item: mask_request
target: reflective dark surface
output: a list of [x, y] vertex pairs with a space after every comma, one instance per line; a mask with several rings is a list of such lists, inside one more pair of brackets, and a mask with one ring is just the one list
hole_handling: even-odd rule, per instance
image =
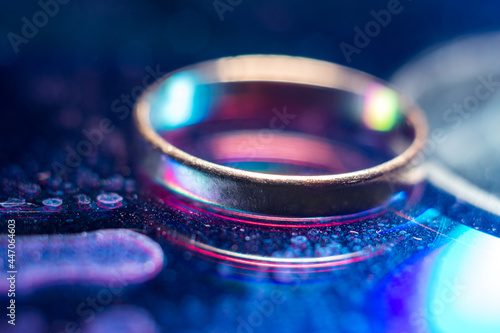
[[[184, 204], [153, 189], [148, 190], [169, 204], [128, 191], [118, 177], [114, 181], [102, 178], [93, 191], [112, 189], [124, 199], [121, 205], [101, 208], [102, 202], [90, 195], [90, 204], [79, 206], [77, 193], [90, 191], [84, 186], [72, 193], [66, 190], [73, 181], [62, 184], [47, 183], [40, 186], [40, 199], [53, 192], [63, 201], [56, 212], [33, 196], [24, 204], [2, 208], [2, 217], [15, 217], [18, 222], [18, 284], [28, 279], [35, 288], [18, 287], [19, 325], [28, 325], [32, 331], [46, 332], [45, 327], [57, 332], [64, 331], [64, 324], [75, 322], [87, 332], [96, 329], [118, 331], [123, 322], [109, 319], [123, 311], [139, 318], [129, 324], [137, 330], [150, 325], [153, 332], [168, 331], [214, 331], [284, 330], [298, 332], [307, 328], [316, 331], [331, 329], [350, 332], [421, 331], [444, 331], [461, 323], [474, 327], [480, 324], [493, 331], [498, 328], [495, 283], [489, 282], [495, 279], [493, 262], [498, 260], [498, 225], [500, 218], [480, 211], [427, 184], [421, 185], [410, 197], [401, 192], [391, 204], [377, 212], [368, 213], [357, 218], [318, 223], [318, 227], [290, 228], [279, 225], [273, 227], [246, 220], [229, 219]], [[87, 275], [63, 276], [69, 267], [60, 265], [72, 255], [62, 250], [63, 238], [51, 242], [51, 248], [61, 250], [48, 256], [46, 241], [35, 237], [28, 240], [26, 234], [73, 232], [75, 239], [85, 239], [84, 230], [128, 228], [152, 238], [146, 242], [129, 243], [131, 254], [153, 241], [161, 245], [165, 254], [163, 268], [159, 274], [156, 267], [161, 261], [141, 258], [143, 267], [112, 273], [108, 264], [109, 277], [93, 274], [101, 270], [100, 262], [125, 260], [127, 255], [117, 242], [99, 243], [85, 248], [91, 256], [79, 250], [80, 259], [72, 264], [86, 270]], [[41, 268], [50, 273], [32, 275], [32, 270]], [[84, 173], [74, 180], [79, 183], [90, 174]], [[331, 312], [345, 314], [341, 317], [332, 316]], [[36, 253], [44, 259], [32, 260]], [[31, 247], [20, 246], [20, 239]], [[290, 319], [290, 312], [298, 314]]]

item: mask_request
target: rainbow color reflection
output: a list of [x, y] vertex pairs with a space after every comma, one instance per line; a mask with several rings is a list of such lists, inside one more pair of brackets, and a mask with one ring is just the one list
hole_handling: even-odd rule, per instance
[[475, 332], [500, 333], [500, 265], [500, 239], [460, 224], [450, 233], [444, 236], [448, 243], [418, 258], [409, 265], [403, 267], [386, 281], [381, 291], [386, 299], [384, 314], [386, 321], [385, 332], [435, 332], [439, 333], [452, 332], [456, 333]]
[[462, 230], [457, 231], [460, 235], [456, 238], [456, 242], [451, 244], [438, 256], [436, 269], [431, 273], [426, 301], [426, 307], [437, 315], [431, 317], [430, 326], [435, 332], [500, 332], [500, 239], [465, 227], [459, 229], [468, 229], [461, 234]]
[[380, 84], [371, 84], [368, 88], [365, 94], [362, 119], [364, 124], [369, 128], [378, 131], [390, 131], [396, 124], [398, 117], [399, 102], [397, 94], [395, 91]]
[[151, 103], [153, 112], [151, 114], [151, 122], [158, 131], [174, 129], [197, 123], [205, 117], [207, 110], [207, 97], [206, 86], [202, 85], [198, 77], [194, 74], [188, 71], [175, 74], [167, 79], [158, 89], [157, 93], [151, 96]]

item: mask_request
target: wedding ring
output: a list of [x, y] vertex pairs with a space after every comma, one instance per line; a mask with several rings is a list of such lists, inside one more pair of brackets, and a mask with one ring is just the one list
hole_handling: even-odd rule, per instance
[[361, 212], [381, 205], [395, 194], [410, 188], [423, 177], [421, 165], [427, 130], [426, 120], [418, 107], [384, 82], [365, 73], [331, 63], [304, 58], [272, 55], [249, 55], [207, 61], [172, 72], [159, 80], [146, 90], [136, 104], [134, 118], [139, 140], [137, 160], [140, 172], [178, 196], [198, 205], [231, 213], [290, 218], [337, 216]]

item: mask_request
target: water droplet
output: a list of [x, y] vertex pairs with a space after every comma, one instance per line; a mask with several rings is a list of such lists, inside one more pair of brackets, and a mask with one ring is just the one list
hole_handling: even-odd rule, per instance
[[89, 196], [85, 194], [79, 194], [77, 197], [78, 203], [82, 205], [89, 205], [91, 202], [91, 200]]
[[1, 206], [8, 208], [21, 206], [25, 204], [25, 199], [13, 198], [9, 198], [7, 201], [0, 203]]
[[101, 203], [107, 205], [111, 205], [116, 204], [122, 201], [123, 201], [123, 197], [122, 197], [116, 193], [104, 193], [97, 196], [97, 200]]
[[291, 238], [291, 241], [292, 248], [299, 249], [306, 249], [308, 246], [308, 241], [307, 237], [303, 236], [298, 236]]
[[50, 198], [43, 200], [42, 203], [47, 206], [53, 207], [57, 207], [61, 206], [63, 202], [62, 199], [58, 198]]

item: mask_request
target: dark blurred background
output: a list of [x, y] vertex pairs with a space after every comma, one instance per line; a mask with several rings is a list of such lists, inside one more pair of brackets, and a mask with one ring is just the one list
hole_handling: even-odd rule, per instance
[[[241, 54], [262, 53], [295, 55], [322, 59], [354, 67], [386, 79], [398, 68], [421, 51], [433, 45], [461, 36], [500, 29], [499, 11], [500, 3], [494, 0], [462, 1], [401, 0], [401, 2], [384, 0], [358, 1], [238, 0], [196, 1], [192, 0], [162, 1], [120, 1], [74, 0], [10, 1], [2, 0], [0, 4], [0, 85], [1, 117], [0, 165], [7, 165], [15, 161], [21, 161], [27, 152], [46, 152], [48, 147], [55, 151], [62, 150], [69, 140], [82, 139], [81, 129], [93, 127], [104, 116], [110, 117], [119, 129], [127, 132], [130, 127], [130, 116], [122, 121], [111, 110], [112, 103], [123, 94], [129, 94], [135, 86], [141, 85], [148, 68], [158, 68], [164, 73], [185, 65], [208, 59]], [[367, 23], [374, 20], [372, 11], [388, 10], [391, 5], [399, 12], [391, 16], [390, 22], [383, 27], [357, 52], [350, 54], [350, 63], [341, 50], [342, 41], [355, 47], [355, 26], [364, 31]], [[113, 149], [127, 144], [110, 136], [111, 146], [102, 145], [97, 149]], [[39, 159], [48, 158], [46, 153], [40, 153]]]

